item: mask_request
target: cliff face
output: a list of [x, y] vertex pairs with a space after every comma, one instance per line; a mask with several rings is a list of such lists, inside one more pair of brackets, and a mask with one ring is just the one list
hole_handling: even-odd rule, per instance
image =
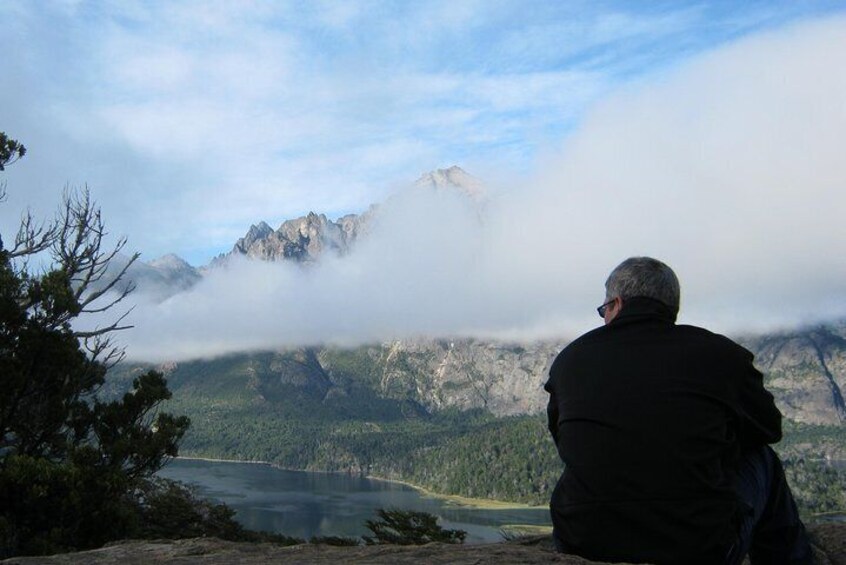
[[253, 226], [244, 237], [238, 240], [229, 254], [218, 259], [216, 263], [225, 262], [228, 257], [236, 255], [243, 255], [249, 258], [269, 261], [288, 260], [300, 263], [311, 263], [317, 261], [326, 251], [341, 255], [346, 254], [357, 239], [365, 231], [370, 215], [367, 211], [360, 215], [352, 214], [344, 216], [335, 221], [331, 221], [323, 214], [316, 214], [312, 212], [305, 216], [283, 222], [278, 229], [274, 230], [264, 222]]
[[[359, 238], [366, 235], [370, 225], [379, 208], [375, 204], [361, 214], [349, 214], [332, 221], [324, 214], [311, 212], [304, 216], [284, 221], [276, 231], [263, 221], [251, 227], [245, 235], [237, 241], [230, 252], [213, 259], [209, 269], [225, 264], [231, 257], [239, 256], [268, 261], [291, 261], [306, 265], [317, 262], [326, 253], [342, 256], [348, 253]], [[425, 173], [413, 184], [416, 190], [456, 191], [478, 202], [484, 198], [484, 190], [481, 182], [458, 167], [454, 166], [447, 169], [440, 169]]]
[[[471, 340], [434, 340], [410, 342], [406, 341], [364, 348], [368, 357], [382, 376], [378, 384], [381, 394], [395, 396], [403, 394], [431, 410], [453, 407], [462, 410], [481, 408], [498, 416], [539, 413], [545, 408], [547, 397], [542, 388], [552, 361], [567, 342], [541, 342], [521, 344]], [[781, 411], [788, 419], [810, 424], [845, 425], [844, 391], [846, 382], [846, 324], [839, 324], [739, 340], [756, 355], [756, 366], [764, 373], [766, 386], [772, 392]], [[333, 374], [331, 356], [323, 353], [317, 356], [326, 361], [326, 372]]]
[[[346, 350], [326, 347], [233, 356], [228, 359], [244, 359], [249, 365], [252, 376], [246, 392], [271, 403], [279, 387], [295, 386], [315, 402], [320, 402], [329, 395], [344, 395], [355, 389], [366, 389], [375, 397], [410, 402], [429, 412], [451, 408], [462, 410], [481, 409], [498, 416], [539, 413], [545, 409], [547, 396], [542, 388], [552, 361], [567, 342], [508, 343], [465, 339], [398, 341]], [[740, 341], [756, 355], [756, 365], [764, 372], [766, 386], [774, 394], [777, 404], [787, 418], [804, 423], [844, 426], [843, 388], [846, 384], [846, 343], [842, 324], [787, 333], [745, 338]], [[192, 372], [203, 375], [203, 387], [232, 387], [226, 369], [231, 363], [211, 360], [191, 362]], [[162, 366], [167, 375], [173, 373], [181, 364]], [[175, 381], [175, 395], [180, 396], [179, 382]]]
[[767, 386], [776, 397], [779, 407], [786, 417], [804, 423], [838, 425], [846, 424], [846, 405], [844, 401], [844, 389], [846, 380], [846, 324], [842, 323], [745, 339], [742, 343], [756, 354], [756, 364], [765, 373]]
[[[373, 365], [369, 370], [379, 377], [371, 382], [381, 395], [393, 398], [409, 398], [431, 411], [452, 407], [461, 410], [482, 409], [499, 416], [538, 413], [545, 407], [546, 395], [542, 389], [551, 361], [561, 348], [559, 343], [543, 342], [523, 345], [472, 340], [427, 340], [423, 341], [401, 341], [363, 348], [360, 353]], [[331, 350], [322, 350], [318, 357], [324, 361], [326, 371], [331, 375], [342, 376], [343, 368], [338, 368], [337, 357], [343, 353]]]

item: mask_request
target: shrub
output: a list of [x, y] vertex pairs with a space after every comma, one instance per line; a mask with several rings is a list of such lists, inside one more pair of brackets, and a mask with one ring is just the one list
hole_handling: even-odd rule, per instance
[[370, 536], [362, 536], [367, 545], [383, 544], [404, 545], [420, 545], [432, 542], [459, 544], [464, 542], [467, 533], [462, 530], [450, 530], [442, 528], [438, 523], [438, 518], [431, 514], [423, 512], [394, 509], [377, 509], [379, 520], [366, 520], [366, 527], [374, 534]]

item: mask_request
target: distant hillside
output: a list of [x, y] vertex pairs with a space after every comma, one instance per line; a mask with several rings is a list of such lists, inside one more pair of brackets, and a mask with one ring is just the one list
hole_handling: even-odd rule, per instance
[[[550, 363], [564, 343], [507, 344], [469, 340], [434, 340], [389, 343], [351, 349], [317, 348], [233, 355], [217, 359], [162, 365], [174, 394], [169, 410], [190, 415], [193, 424], [182, 447], [185, 454], [225, 458], [270, 461], [287, 468], [352, 471], [407, 480], [444, 493], [544, 503], [562, 468], [547, 432], [543, 410], [547, 398], [542, 389]], [[844, 323], [786, 333], [746, 338], [742, 341], [758, 355], [758, 366], [767, 373], [766, 383], [786, 417], [786, 438], [779, 448], [787, 457], [846, 459], [846, 439], [841, 401], [846, 379], [846, 348], [844, 344]], [[112, 371], [107, 392], [118, 393], [144, 366], [125, 366]]]
[[[350, 349], [316, 348], [234, 355], [216, 359], [161, 365], [176, 391], [183, 387], [214, 396], [225, 390], [255, 404], [273, 403], [283, 389], [306, 395], [311, 401], [321, 403], [365, 393], [373, 401], [410, 403], [428, 414], [447, 409], [463, 411], [478, 409], [495, 416], [530, 415], [540, 413], [545, 407], [547, 396], [542, 389], [550, 364], [566, 342], [539, 342], [524, 344], [463, 339], [399, 341]], [[846, 324], [840, 323], [797, 331], [743, 338], [739, 340], [756, 355], [756, 365], [764, 372], [767, 388], [772, 391], [780, 409], [786, 417], [799, 423], [840, 426], [846, 422], [843, 390], [846, 384]]]
[[846, 387], [846, 322], [745, 339], [742, 343], [756, 354], [756, 365], [767, 375], [767, 385], [776, 397], [781, 410], [786, 417], [804, 423], [842, 425], [846, 422], [846, 406], [843, 392]]

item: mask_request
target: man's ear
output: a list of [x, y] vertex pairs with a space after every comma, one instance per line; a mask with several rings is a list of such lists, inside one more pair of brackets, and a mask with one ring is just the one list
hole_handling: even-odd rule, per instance
[[618, 316], [623, 306], [623, 300], [619, 295], [613, 299], [612, 304], [610, 307], [611, 315], [609, 322]]

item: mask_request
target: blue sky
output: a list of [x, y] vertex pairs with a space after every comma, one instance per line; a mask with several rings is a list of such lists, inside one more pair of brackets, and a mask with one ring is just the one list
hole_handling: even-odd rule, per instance
[[532, 177], [581, 125], [591, 108], [626, 85], [658, 81], [702, 54], [743, 37], [845, 12], [845, 2], [579, 2], [543, 1], [321, 2], [114, 2], [6, 0], [0, 4], [0, 77], [0, 129], [28, 145], [29, 155], [4, 173], [10, 199], [0, 209], [0, 232], [9, 234], [25, 206], [42, 216], [51, 214], [65, 185], [90, 187], [114, 233], [127, 235], [146, 260], [173, 251], [200, 265], [229, 247], [253, 224], [263, 219], [273, 225], [313, 210], [335, 216], [363, 210], [426, 171], [458, 164], [482, 179], [519, 179]]
[[[349, 255], [302, 270], [285, 263], [248, 263], [211, 271], [199, 285], [162, 303], [136, 292], [131, 331], [121, 333], [131, 357], [148, 360], [185, 359], [236, 351], [322, 343], [349, 345], [423, 336], [517, 339], [572, 337], [600, 323], [593, 310], [604, 298], [602, 283], [612, 267], [631, 255], [654, 255], [674, 267], [682, 282], [682, 320], [728, 334], [768, 330], [846, 317], [844, 218], [846, 214], [846, 2], [527, 2], [523, 1], [341, 2], [38, 2], [0, 1], [0, 130], [28, 145], [28, 155], [2, 173], [9, 197], [0, 207], [0, 232], [7, 241], [27, 207], [38, 217], [50, 217], [65, 186], [89, 186], [113, 235], [125, 235], [146, 260], [174, 251], [197, 266], [230, 247], [253, 224], [264, 220], [273, 226], [313, 210], [335, 217], [387, 200], [372, 231]], [[453, 197], [403, 190], [423, 172], [456, 164], [483, 180], [491, 190], [483, 211]]]

